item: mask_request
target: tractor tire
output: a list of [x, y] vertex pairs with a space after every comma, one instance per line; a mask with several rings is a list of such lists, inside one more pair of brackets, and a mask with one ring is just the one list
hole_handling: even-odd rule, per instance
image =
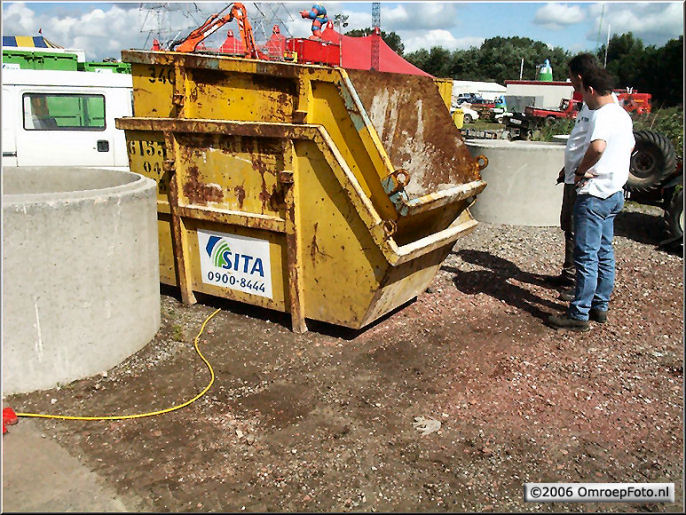
[[683, 236], [684, 219], [683, 212], [683, 190], [681, 187], [673, 196], [666, 209], [665, 208], [664, 219], [666, 226], [668, 238], [682, 238]]
[[647, 192], [659, 188], [663, 181], [673, 173], [676, 166], [676, 156], [674, 148], [669, 139], [658, 132], [645, 130], [633, 132], [636, 142], [634, 151], [631, 157], [629, 177], [625, 187], [629, 192]]
[[465, 114], [463, 118], [463, 123], [467, 124], [468, 123], [472, 123], [472, 116], [468, 114]]

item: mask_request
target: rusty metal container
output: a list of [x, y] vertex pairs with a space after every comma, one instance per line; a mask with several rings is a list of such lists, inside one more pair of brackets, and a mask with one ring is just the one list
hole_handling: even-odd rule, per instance
[[134, 117], [117, 119], [116, 126], [125, 130], [131, 170], [155, 179], [158, 184], [158, 217], [161, 282], [180, 287], [183, 302], [195, 302], [194, 291], [290, 313], [294, 331], [305, 332], [307, 318], [360, 329], [416, 296], [426, 288], [457, 239], [477, 225], [467, 209], [485, 185], [480, 176], [486, 158], [472, 158], [431, 78], [362, 71], [348, 72], [339, 68], [172, 52], [122, 51], [123, 60], [132, 64], [134, 95]]

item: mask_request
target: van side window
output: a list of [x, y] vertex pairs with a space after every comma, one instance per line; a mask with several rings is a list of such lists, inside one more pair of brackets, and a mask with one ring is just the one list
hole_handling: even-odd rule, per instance
[[105, 99], [103, 95], [26, 93], [23, 96], [23, 127], [27, 130], [93, 130], [100, 131], [106, 129], [105, 116]]

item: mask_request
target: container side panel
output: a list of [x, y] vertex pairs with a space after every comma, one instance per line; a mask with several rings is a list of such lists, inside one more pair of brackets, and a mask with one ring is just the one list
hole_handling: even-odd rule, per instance
[[298, 161], [299, 178], [301, 182], [303, 261], [303, 274], [305, 278], [305, 306], [307, 318], [328, 322], [354, 328], [360, 328], [364, 314], [389, 265], [372, 239], [354, 207], [349, 201], [325, 159], [313, 143], [299, 142], [296, 146]]
[[175, 106], [171, 103], [174, 87], [174, 67], [149, 64], [132, 64], [132, 76], [134, 107], [134, 116], [141, 117], [175, 117]]
[[175, 266], [172, 240], [171, 215], [167, 213], [163, 213], [158, 211], [158, 226], [160, 281], [164, 284], [174, 286], [178, 286]]
[[402, 305], [415, 297], [429, 286], [443, 261], [451, 250], [452, 244], [439, 249], [417, 259], [396, 267], [390, 268], [383, 286], [379, 288], [371, 303], [370, 307], [361, 325], [366, 326], [397, 307]]
[[141, 174], [156, 181], [157, 185], [157, 201], [168, 205], [168, 187], [169, 183], [168, 174], [164, 172], [164, 161], [166, 158], [166, 150], [163, 132], [141, 131], [132, 131], [126, 130], [125, 134], [129, 166], [131, 171]]
[[241, 73], [228, 73], [221, 70], [193, 69], [188, 72], [188, 84], [189, 90], [188, 101], [183, 115], [188, 118], [195, 118], [266, 122], [270, 121], [291, 122], [294, 108], [294, 99], [297, 94], [295, 81], [291, 79]]
[[277, 184], [277, 173], [285, 168], [283, 143], [277, 139], [267, 138], [249, 138], [213, 134], [177, 134], [180, 160], [176, 168], [182, 175], [182, 183], [179, 204], [209, 206], [219, 209], [283, 217], [285, 213], [282, 188]]
[[324, 126], [364, 191], [369, 197], [380, 216], [385, 219], [396, 219], [398, 215], [382, 186], [380, 178], [387, 171], [379, 169], [380, 164], [374, 162], [367, 150], [359, 132], [355, 126], [335, 85], [331, 83], [319, 82], [313, 82], [312, 93], [312, 123], [320, 124]]

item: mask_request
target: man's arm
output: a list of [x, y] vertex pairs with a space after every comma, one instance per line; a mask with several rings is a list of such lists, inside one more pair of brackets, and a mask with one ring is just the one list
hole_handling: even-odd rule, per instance
[[591, 142], [584, 155], [578, 168], [575, 173], [575, 185], [578, 185], [582, 180], [595, 177], [595, 174], [590, 173], [589, 169], [597, 163], [602, 155], [607, 145], [605, 140], [598, 139]]

